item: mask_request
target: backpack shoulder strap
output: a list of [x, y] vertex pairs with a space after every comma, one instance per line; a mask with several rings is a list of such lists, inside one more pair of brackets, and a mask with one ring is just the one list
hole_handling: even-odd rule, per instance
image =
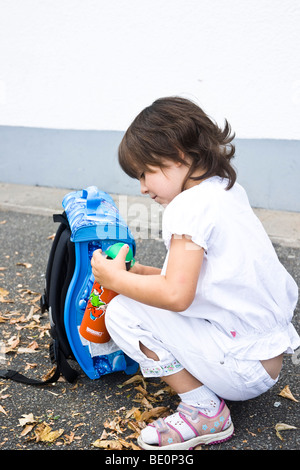
[[45, 385], [56, 382], [59, 378], [61, 374], [58, 368], [57, 367], [53, 375], [48, 379], [44, 381], [31, 378], [28, 377], [23, 375], [16, 371], [9, 369], [4, 369], [0, 370], [0, 377], [3, 379], [9, 379], [13, 381], [25, 384], [32, 385]]
[[[40, 380], [28, 377], [23, 375], [16, 371], [9, 369], [4, 369], [0, 370], [0, 378], [5, 379], [9, 379], [13, 381], [25, 384], [32, 385], [39, 385], [37, 386], [45, 385], [56, 382], [62, 374], [66, 378], [68, 382], [73, 383], [76, 379], [78, 377], [79, 373], [70, 367], [63, 354], [60, 353], [60, 351], [57, 351], [55, 360], [56, 364], [56, 368], [52, 376], [45, 380]], [[51, 342], [50, 349], [54, 346]]]
[[64, 324], [64, 307], [66, 294], [75, 269], [75, 248], [74, 243], [70, 241], [70, 229], [66, 226], [61, 234], [57, 244], [51, 269], [51, 275], [47, 290], [48, 290], [47, 294], [49, 306], [50, 327], [51, 325], [50, 333], [53, 339], [59, 342], [59, 346], [63, 351], [66, 357], [73, 355], [66, 334]]
[[45, 287], [44, 294], [41, 296], [40, 303], [42, 313], [49, 309], [49, 297], [50, 283], [52, 271], [53, 263], [58, 243], [62, 234], [66, 228], [69, 228], [69, 225], [65, 211], [61, 214], [53, 214], [53, 221], [60, 223], [54, 238], [51, 248], [48, 260], [45, 277]]

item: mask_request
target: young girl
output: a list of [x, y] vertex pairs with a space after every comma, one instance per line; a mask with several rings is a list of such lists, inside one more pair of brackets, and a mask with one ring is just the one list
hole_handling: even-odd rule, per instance
[[124, 262], [128, 247], [124, 247], [115, 260], [106, 260], [98, 249], [92, 259], [93, 272], [98, 283], [119, 293], [109, 304], [106, 317], [106, 324], [112, 338], [125, 353], [139, 363], [144, 377], [160, 377], [178, 393], [181, 402], [176, 413], [164, 419], [159, 419], [142, 430], [138, 443], [144, 449], [190, 449], [200, 444], [218, 443], [230, 438], [234, 430], [229, 410], [223, 400], [247, 400], [262, 394], [275, 384], [281, 369], [283, 353], [292, 353], [300, 344], [300, 339], [291, 322], [297, 299], [297, 286], [280, 262], [262, 226], [250, 207], [245, 191], [236, 181], [236, 173], [231, 165], [234, 149], [230, 128], [226, 120], [224, 131], [220, 129], [197, 105], [186, 99], [174, 97], [157, 100], [138, 115], [125, 134], [119, 148], [119, 162], [129, 176], [140, 180], [142, 192], [166, 207], [163, 216], [163, 238], [168, 251], [162, 270], [136, 263], [130, 271], [126, 271]]

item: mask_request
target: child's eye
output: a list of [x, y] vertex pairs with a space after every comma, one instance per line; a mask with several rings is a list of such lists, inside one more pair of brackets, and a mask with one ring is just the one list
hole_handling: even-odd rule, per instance
[[139, 179], [143, 179], [145, 175], [144, 173], [145, 172], [141, 173]]

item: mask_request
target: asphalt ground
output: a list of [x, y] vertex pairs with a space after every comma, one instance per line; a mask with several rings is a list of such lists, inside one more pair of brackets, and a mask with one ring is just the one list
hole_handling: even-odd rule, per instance
[[[97, 455], [106, 463], [139, 465], [131, 461], [110, 461], [125, 456], [136, 455], [135, 439], [137, 428], [149, 421], [151, 417], [175, 410], [179, 399], [158, 379], [143, 380], [138, 372], [133, 383], [126, 383], [131, 377], [122, 372], [106, 375], [96, 380], [90, 380], [74, 361], [73, 366], [81, 373], [76, 383], [70, 384], [61, 378], [56, 384], [37, 387], [0, 379], [0, 450], [9, 452], [22, 450], [33, 451], [49, 450], [60, 451], [96, 451], [102, 453]], [[57, 227], [53, 222], [50, 212], [40, 214], [14, 207], [12, 211], [2, 205], [0, 212], [0, 341], [1, 348], [0, 368], [14, 369], [35, 378], [42, 378], [53, 368], [48, 355], [49, 335], [49, 320], [47, 311], [42, 315], [39, 305], [39, 296], [43, 292], [46, 267], [54, 233]], [[286, 355], [279, 382], [269, 391], [260, 397], [244, 402], [228, 402], [236, 432], [231, 440], [215, 446], [201, 447], [200, 451], [224, 451], [228, 450], [249, 451], [300, 450], [300, 425], [299, 418], [300, 396], [300, 350], [292, 356]], [[165, 255], [165, 247], [160, 239], [137, 239], [137, 258], [141, 263], [161, 266]], [[273, 244], [280, 260], [300, 286], [300, 245], [285, 242]], [[183, 463], [178, 460], [157, 462], [148, 460], [152, 456], [148, 453], [138, 462], [173, 464]], [[300, 332], [300, 305], [298, 303], [293, 322]], [[186, 463], [195, 463], [203, 453], [189, 452], [194, 460]], [[287, 387], [291, 391], [293, 399], [279, 394]]]

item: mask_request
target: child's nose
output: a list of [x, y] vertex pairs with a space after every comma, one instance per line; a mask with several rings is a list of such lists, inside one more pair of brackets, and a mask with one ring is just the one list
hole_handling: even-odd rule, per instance
[[140, 190], [142, 194], [146, 194], [148, 193], [148, 189], [143, 178], [140, 181]]

